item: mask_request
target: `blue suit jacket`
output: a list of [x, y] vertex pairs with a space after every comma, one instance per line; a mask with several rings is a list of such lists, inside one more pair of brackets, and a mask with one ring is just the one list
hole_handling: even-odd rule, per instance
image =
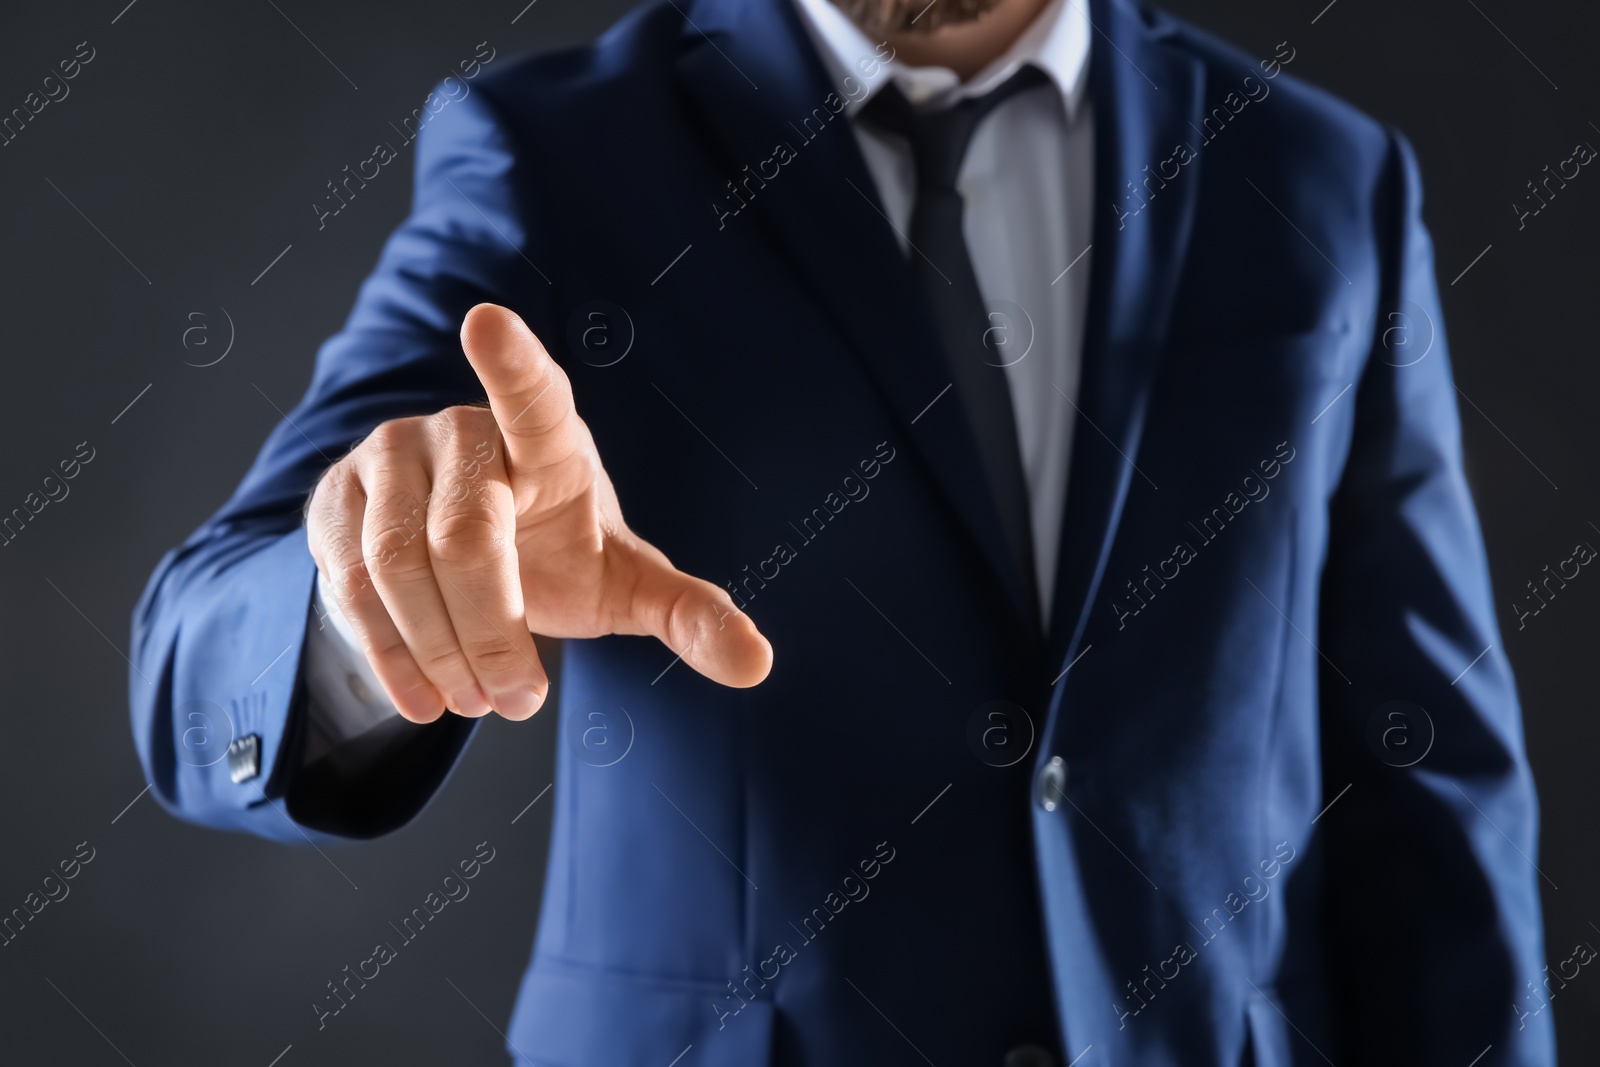
[[[923, 299], [883, 217], [838, 99], [787, 0], [684, 0], [641, 8], [593, 46], [496, 70], [433, 118], [419, 142], [414, 212], [389, 241], [343, 330], [320, 350], [312, 385], [222, 511], [161, 563], [135, 613], [134, 735], [157, 798], [181, 817], [298, 842], [277, 801], [309, 832], [371, 836], [409, 819], [443, 778], [471, 727], [454, 718], [422, 729], [369, 776], [297, 770], [304, 718], [297, 668], [313, 581], [300, 510], [318, 472], [381, 421], [482, 399], [456, 336], [465, 309], [485, 299], [514, 307], [562, 360], [633, 527], [689, 572], [728, 584], [777, 650], [771, 679], [749, 692], [718, 688], [642, 637], [567, 643], [551, 855], [537, 942], [508, 1037], [539, 1065], [694, 1064], [992, 1064], [1027, 1042], [1078, 1064], [1445, 1064], [1552, 1063], [1550, 1013], [1518, 1017], [1542, 971], [1535, 798], [1460, 453], [1458, 421], [1414, 159], [1401, 136], [1281, 72], [1292, 45], [1264, 63], [1126, 0], [1096, 0], [1090, 80], [1097, 132], [1091, 305], [1055, 606], [1047, 635], [1029, 621], [957, 394], [951, 392]], [[260, 739], [263, 777], [240, 784], [192, 751], [197, 707]]]

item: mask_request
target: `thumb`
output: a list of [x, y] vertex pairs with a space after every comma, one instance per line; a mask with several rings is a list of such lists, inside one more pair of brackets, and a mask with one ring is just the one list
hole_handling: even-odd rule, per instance
[[725, 590], [677, 570], [657, 549], [641, 544], [638, 579], [632, 593], [631, 614], [635, 625], [642, 631], [658, 638], [697, 672], [723, 685], [744, 689], [760, 683], [770, 674], [773, 658], [772, 646]]

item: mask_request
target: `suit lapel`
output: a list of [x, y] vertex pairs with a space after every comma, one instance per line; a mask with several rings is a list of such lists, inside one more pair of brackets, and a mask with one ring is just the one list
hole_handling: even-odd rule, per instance
[[1204, 73], [1198, 62], [1162, 45], [1160, 28], [1147, 26], [1128, 0], [1091, 0], [1091, 16], [1097, 33], [1090, 61], [1090, 95], [1095, 120], [1095, 200], [1089, 308], [1083, 347], [1083, 366], [1048, 648], [1057, 671], [1063, 671], [1077, 652], [1133, 480], [1141, 481], [1141, 491], [1160, 491], [1135, 470], [1150, 392], [1164, 347], [1173, 297], [1184, 263], [1201, 177], [1198, 155], [1162, 186], [1153, 179], [1154, 197], [1145, 192], [1144, 179], [1159, 172], [1181, 142], [1193, 145], [1191, 123], [1199, 125]]
[[876, 187], [842, 111], [843, 97], [831, 83], [790, 0], [698, 0], [689, 6], [689, 37], [677, 63], [682, 82], [724, 157], [728, 176], [743, 178], [747, 164], [753, 174], [783, 143], [793, 155], [774, 180], [760, 187], [736, 224], [761, 225], [875, 386], [906, 439], [925, 462], [965, 529], [974, 537], [993, 574], [1005, 586], [1020, 620], [1036, 635], [1041, 631], [1031, 590], [1026, 590], [1007, 549], [1001, 520], [990, 497], [971, 423], [954, 388], [923, 296], [880, 205]]

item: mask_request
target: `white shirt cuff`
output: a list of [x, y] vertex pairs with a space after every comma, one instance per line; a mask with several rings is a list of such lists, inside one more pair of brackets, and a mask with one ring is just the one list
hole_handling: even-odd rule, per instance
[[330, 750], [396, 718], [398, 714], [383, 689], [319, 569], [306, 638], [304, 660], [308, 706], [308, 734], [303, 765], [314, 763]]

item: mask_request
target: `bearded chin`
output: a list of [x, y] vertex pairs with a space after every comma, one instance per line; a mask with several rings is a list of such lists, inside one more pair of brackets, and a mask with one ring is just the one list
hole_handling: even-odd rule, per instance
[[914, 33], [931, 33], [946, 27], [972, 22], [996, 7], [1002, 0], [934, 0], [931, 4], [926, 0], [830, 0], [834, 5], [865, 33], [878, 36]]

